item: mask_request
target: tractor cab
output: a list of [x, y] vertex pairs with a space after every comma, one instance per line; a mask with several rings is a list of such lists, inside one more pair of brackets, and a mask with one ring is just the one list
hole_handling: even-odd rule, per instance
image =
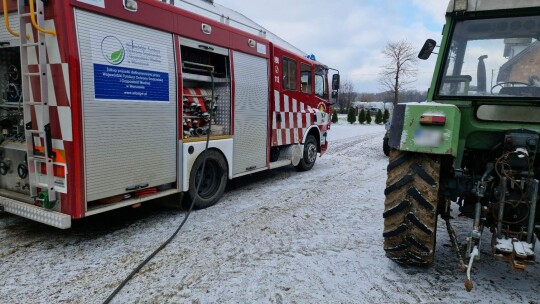
[[473, 97], [479, 100], [503, 100], [540, 98], [540, 49], [539, 32], [540, 16], [522, 16], [520, 17], [505, 17], [486, 19], [457, 19], [453, 25], [450, 43], [445, 49], [442, 65], [437, 78], [435, 93], [436, 99], [469, 99]]

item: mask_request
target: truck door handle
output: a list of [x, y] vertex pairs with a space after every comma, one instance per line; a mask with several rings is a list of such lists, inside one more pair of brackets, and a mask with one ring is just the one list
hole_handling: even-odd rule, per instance
[[203, 45], [199, 45], [199, 48], [209, 51], [214, 51], [214, 48], [212, 47], [207, 46]]
[[52, 146], [52, 140], [51, 129], [50, 124], [44, 125], [45, 137], [47, 148], [47, 153], [49, 157], [54, 159], [55, 157], [56, 156]]
[[150, 185], [147, 183], [143, 184], [137, 185], [126, 187], [125, 190], [128, 191], [133, 191], [145, 188], [146, 188]]

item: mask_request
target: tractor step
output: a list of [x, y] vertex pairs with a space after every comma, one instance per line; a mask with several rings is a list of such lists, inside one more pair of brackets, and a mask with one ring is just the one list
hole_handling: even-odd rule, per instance
[[534, 252], [532, 249], [532, 244], [530, 244], [526, 242], [521, 242], [516, 240], [514, 241], [513, 242], [513, 246], [514, 250], [513, 252], [516, 256], [517, 258], [524, 259], [528, 259], [532, 257], [534, 258]]
[[514, 238], [510, 239], [502, 238], [498, 238], [495, 247], [496, 252], [504, 255], [513, 254], [518, 258], [523, 259], [529, 259], [534, 257], [533, 245], [524, 241], [520, 241]]
[[529, 265], [533, 265], [535, 262], [535, 254], [533, 248], [533, 244], [529, 243], [525, 241], [520, 241], [515, 238], [510, 239], [504, 238], [497, 238], [495, 249], [495, 256], [503, 258], [505, 260], [509, 261], [512, 266], [515, 270], [524, 270]]

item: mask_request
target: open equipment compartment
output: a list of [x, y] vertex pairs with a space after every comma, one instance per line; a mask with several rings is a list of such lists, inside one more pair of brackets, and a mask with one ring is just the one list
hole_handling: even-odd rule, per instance
[[29, 199], [30, 190], [29, 192], [28, 165], [26, 155], [26, 147], [23, 114], [20, 63], [20, 51], [18, 47], [12, 47], [9, 46], [0, 48], [0, 151], [0, 191], [4, 196], [13, 197], [16, 193], [25, 194], [21, 198]]
[[231, 135], [231, 79], [229, 50], [224, 48], [180, 37], [180, 46], [182, 65], [183, 94], [182, 99], [182, 132], [184, 140], [195, 141], [206, 138], [208, 134], [209, 119], [212, 119], [210, 134], [211, 138]]
[[4, 47], [0, 49], [0, 81], [1, 103], [2, 105], [9, 104], [18, 106], [21, 96], [21, 86], [20, 63], [20, 51], [18, 47]]

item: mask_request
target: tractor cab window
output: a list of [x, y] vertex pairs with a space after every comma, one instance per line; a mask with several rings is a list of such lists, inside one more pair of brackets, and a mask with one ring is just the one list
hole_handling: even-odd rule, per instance
[[287, 90], [293, 90], [293, 91], [297, 90], [297, 65], [296, 61], [293, 60], [288, 58], [283, 58], [283, 88]]
[[302, 63], [301, 66], [301, 92], [311, 94], [312, 92], [312, 73], [311, 66], [307, 64]]
[[540, 97], [540, 37], [537, 24], [540, 24], [540, 17], [514, 17], [512, 18], [499, 18], [483, 20], [467, 20], [457, 22], [453, 30], [453, 34], [449, 49], [446, 52], [446, 58], [442, 75], [439, 80], [437, 90], [439, 97], [448, 97], [474, 95], [480, 97], [513, 98]]
[[318, 68], [315, 74], [315, 94], [319, 97], [323, 99], [327, 99], [328, 95], [327, 78], [325, 69], [320, 68], [319, 70]]

